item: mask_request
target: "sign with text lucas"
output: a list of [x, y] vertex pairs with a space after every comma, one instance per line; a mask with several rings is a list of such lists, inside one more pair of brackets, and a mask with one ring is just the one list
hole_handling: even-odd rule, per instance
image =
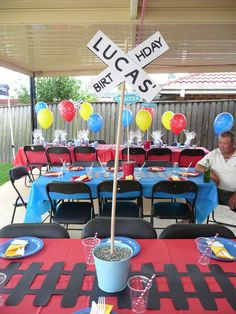
[[138, 94], [147, 101], [149, 102], [160, 92], [161, 88], [142, 68], [143, 67], [151, 62], [169, 49], [169, 47], [161, 36], [159, 32], [154, 34], [127, 54], [126, 54], [112, 41], [104, 34], [99, 30], [86, 46], [104, 62], [110, 67], [106, 69], [95, 78], [90, 85], [95, 92], [100, 96], [106, 92], [107, 92], [115, 87], [123, 81], [128, 82]]

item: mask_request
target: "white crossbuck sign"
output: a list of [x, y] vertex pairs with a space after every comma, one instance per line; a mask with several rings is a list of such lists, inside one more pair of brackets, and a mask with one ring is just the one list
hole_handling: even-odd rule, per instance
[[123, 80], [130, 84], [139, 95], [148, 102], [149, 102], [160, 92], [161, 88], [142, 68], [144, 67], [169, 49], [167, 44], [159, 32], [155, 33], [142, 43], [126, 54], [112, 41], [102, 32], [98, 31], [88, 44], [87, 47], [103, 61], [109, 67], [99, 74], [95, 79], [91, 81], [90, 86], [94, 91], [94, 92], [100, 96], [119, 85]]

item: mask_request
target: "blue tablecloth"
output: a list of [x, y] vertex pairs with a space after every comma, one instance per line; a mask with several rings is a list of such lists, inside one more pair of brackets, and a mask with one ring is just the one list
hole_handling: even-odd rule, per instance
[[[86, 173], [86, 169], [79, 171], [65, 171], [62, 177], [50, 177], [42, 176], [37, 179], [32, 185], [25, 217], [25, 222], [41, 222], [42, 220], [41, 215], [47, 212], [50, 207], [45, 188], [46, 184], [52, 181], [70, 181], [73, 176], [82, 175]], [[198, 186], [198, 195], [196, 203], [196, 221], [201, 224], [218, 204], [217, 189], [214, 182], [206, 183], [203, 182], [203, 174], [196, 177], [189, 177], [189, 180], [194, 181]], [[161, 180], [165, 180], [175, 172], [178, 174], [179, 171], [183, 171], [183, 168], [166, 168], [164, 172], [159, 172], [153, 173], [144, 167], [140, 174], [138, 169], [135, 170], [135, 175], [140, 177], [139, 180], [143, 187], [143, 193], [144, 197], [151, 197], [152, 187], [155, 183]], [[109, 171], [109, 177], [105, 177], [102, 168], [93, 168], [92, 178], [91, 181], [86, 182], [91, 188], [93, 198], [97, 198], [97, 186], [101, 181], [113, 179], [113, 173]], [[122, 177], [122, 172], [118, 173], [118, 177]], [[189, 171], [193, 171], [195, 169], [189, 169]]]

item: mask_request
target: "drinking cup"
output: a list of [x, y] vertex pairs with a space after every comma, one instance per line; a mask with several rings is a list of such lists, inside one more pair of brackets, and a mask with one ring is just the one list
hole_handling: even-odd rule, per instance
[[7, 278], [5, 274], [4, 273], [0, 273], [0, 307], [3, 306], [4, 302], [3, 296], [2, 294], [2, 290], [5, 284]]
[[212, 255], [212, 250], [210, 244], [211, 240], [203, 237], [200, 237], [195, 240], [197, 247], [197, 259], [199, 264], [203, 265], [207, 265], [210, 263], [211, 253]]
[[150, 149], [151, 143], [151, 141], [149, 140], [144, 140], [144, 147], [146, 150]]
[[146, 313], [147, 306], [148, 300], [148, 296], [151, 285], [152, 284], [148, 285], [149, 279], [149, 278], [144, 276], [138, 275], [131, 277], [128, 281], [128, 285], [130, 292], [131, 308], [133, 313]]
[[135, 161], [126, 161], [122, 163], [122, 166], [124, 177], [126, 176], [133, 175], [134, 173], [134, 171]]
[[85, 260], [88, 265], [94, 265], [94, 260], [92, 252], [93, 248], [100, 243], [100, 239], [93, 237], [90, 237], [83, 239], [82, 242], [84, 250], [84, 254]]

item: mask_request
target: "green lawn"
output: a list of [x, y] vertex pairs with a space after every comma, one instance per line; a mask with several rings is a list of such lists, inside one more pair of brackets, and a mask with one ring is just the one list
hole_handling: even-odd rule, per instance
[[9, 181], [9, 171], [12, 167], [12, 164], [10, 163], [0, 163], [0, 186], [6, 182]]

